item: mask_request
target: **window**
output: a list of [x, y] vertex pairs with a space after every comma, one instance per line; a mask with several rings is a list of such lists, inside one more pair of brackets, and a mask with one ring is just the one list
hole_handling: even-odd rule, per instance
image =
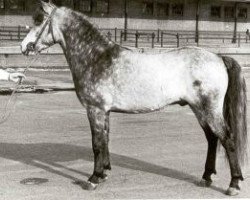
[[4, 9], [7, 15], [8, 14], [20, 14], [24, 12], [25, 10], [26, 12], [26, 4], [25, 0], [0, 0], [0, 9]]
[[80, 0], [79, 3], [79, 10], [85, 12], [91, 12], [91, 0]]
[[108, 8], [109, 6], [108, 1], [104, 0], [97, 0], [96, 5], [96, 12], [101, 13], [108, 13]]
[[17, 11], [24, 11], [25, 9], [25, 0], [9, 0], [8, 3], [8, 7], [10, 10]]
[[4, 0], [0, 0], [0, 9], [4, 9], [5, 7]]
[[165, 3], [157, 3], [157, 15], [160, 16], [169, 16], [169, 4]]
[[247, 8], [239, 8], [238, 13], [238, 18], [246, 19], [247, 17]]
[[221, 7], [219, 6], [212, 6], [211, 9], [211, 17], [221, 18]]
[[235, 11], [234, 7], [230, 6], [231, 7], [227, 6], [224, 8], [225, 17], [226, 19], [230, 19], [235, 17]]
[[183, 16], [184, 7], [183, 4], [173, 4], [172, 7], [172, 12], [173, 16]]
[[154, 6], [153, 2], [144, 2], [143, 5], [143, 11], [142, 9], [143, 14], [149, 15], [153, 15], [153, 12]]

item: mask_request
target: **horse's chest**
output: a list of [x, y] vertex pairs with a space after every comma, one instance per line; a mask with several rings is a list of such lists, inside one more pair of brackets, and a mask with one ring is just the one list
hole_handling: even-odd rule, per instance
[[92, 80], [87, 79], [87, 76], [84, 80], [83, 78], [82, 81], [77, 83], [75, 83], [76, 87], [76, 92], [79, 99], [84, 106], [91, 105], [97, 106], [98, 107], [103, 108], [112, 101], [111, 98], [110, 85], [109, 85], [101, 80], [100, 80], [96, 82]]

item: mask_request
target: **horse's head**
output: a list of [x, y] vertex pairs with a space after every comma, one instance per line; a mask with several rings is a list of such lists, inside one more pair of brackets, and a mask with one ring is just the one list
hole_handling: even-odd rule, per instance
[[33, 17], [34, 22], [34, 26], [30, 31], [22, 42], [21, 45], [21, 50], [23, 54], [28, 55], [30, 51], [31, 52], [40, 52], [43, 50], [48, 48], [56, 43], [62, 42], [60, 40], [60, 33], [58, 24], [59, 22], [60, 17], [60, 13], [59, 8], [57, 8], [54, 4], [48, 3], [41, 1], [41, 8], [37, 11]]

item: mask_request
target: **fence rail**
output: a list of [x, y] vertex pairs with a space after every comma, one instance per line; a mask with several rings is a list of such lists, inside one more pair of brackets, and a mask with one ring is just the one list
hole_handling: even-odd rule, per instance
[[12, 27], [0, 26], [0, 40], [4, 40], [19, 41], [23, 40], [29, 31], [29, 30], [26, 29], [26, 27], [19, 26], [17, 27]]
[[[196, 33], [193, 31], [171, 31], [156, 29], [158, 30], [135, 30], [129, 29], [127, 30], [115, 28], [113, 29], [100, 29], [100, 31], [110, 39], [123, 45], [128, 46], [139, 48], [140, 47], [148, 47], [153, 48], [157, 47], [162, 48], [181, 47], [179, 46], [194, 45], [201, 46], [205, 45], [210, 46], [216, 45], [219, 46], [228, 45], [232, 45], [233, 36], [232, 32], [206, 31], [199, 31], [199, 39], [197, 42]], [[25, 37], [29, 31], [26, 27], [19, 26], [17, 27], [6, 27], [0, 26], [0, 41], [22, 41]], [[237, 42], [233, 44], [234, 45], [239, 47], [243, 44], [249, 43], [250, 38], [243, 32], [239, 32], [237, 36]]]

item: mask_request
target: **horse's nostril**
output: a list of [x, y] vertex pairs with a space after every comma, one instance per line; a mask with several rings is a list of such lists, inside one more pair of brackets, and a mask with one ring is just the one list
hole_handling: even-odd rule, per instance
[[27, 50], [30, 51], [34, 51], [35, 48], [35, 44], [32, 42], [31, 42], [27, 44]]

